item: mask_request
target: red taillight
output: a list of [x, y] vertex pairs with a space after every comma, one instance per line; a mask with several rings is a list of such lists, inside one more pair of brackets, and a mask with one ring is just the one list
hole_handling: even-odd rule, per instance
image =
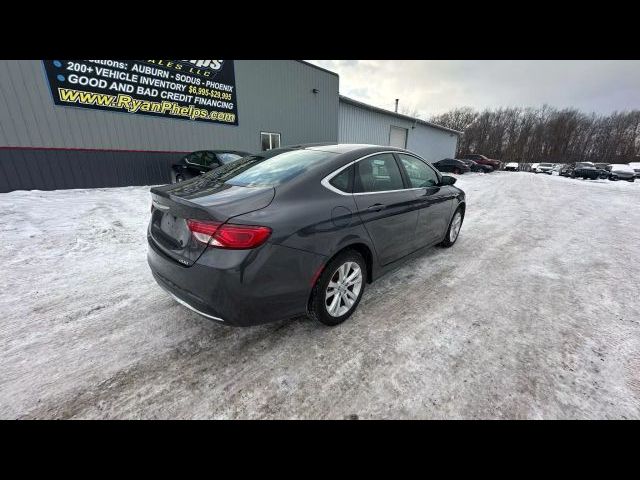
[[203, 243], [208, 244], [211, 238], [219, 228], [221, 224], [218, 222], [209, 222], [197, 220], [193, 220], [189, 219], [187, 223], [189, 229], [197, 240]]
[[203, 243], [207, 243], [210, 247], [229, 249], [250, 249], [258, 246], [265, 242], [271, 233], [271, 228], [260, 226], [255, 226], [224, 224], [194, 220], [188, 220], [187, 223], [189, 228], [197, 240]]
[[211, 242], [211, 246], [220, 248], [235, 249], [247, 249], [254, 248], [265, 242], [271, 233], [271, 228], [260, 226], [249, 226], [224, 224], [216, 232]]

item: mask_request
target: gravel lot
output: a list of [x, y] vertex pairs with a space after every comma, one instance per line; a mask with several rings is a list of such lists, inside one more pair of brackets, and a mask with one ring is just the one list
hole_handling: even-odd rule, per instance
[[0, 417], [5, 418], [422, 418], [640, 418], [640, 183], [577, 180], [522, 173], [498, 172], [490, 175], [466, 174], [457, 183], [467, 194], [467, 215], [457, 244], [451, 249], [435, 248], [367, 287], [358, 311], [345, 324], [331, 329], [302, 319], [243, 329], [225, 327], [202, 318], [180, 306], [155, 284], [146, 263], [146, 230], [150, 201], [147, 187], [0, 194], [0, 260], [3, 266], [0, 288]]

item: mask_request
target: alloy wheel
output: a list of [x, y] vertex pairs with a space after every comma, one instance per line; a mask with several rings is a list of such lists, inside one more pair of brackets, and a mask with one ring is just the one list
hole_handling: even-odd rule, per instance
[[340, 317], [349, 312], [359, 297], [360, 291], [362, 287], [363, 277], [361, 268], [356, 262], [348, 261], [340, 266], [331, 277], [326, 290], [325, 297], [325, 306], [328, 313], [333, 317]]
[[450, 230], [449, 235], [449, 241], [453, 243], [456, 240], [460, 230], [462, 222], [462, 216], [460, 211], [457, 211], [452, 221]]

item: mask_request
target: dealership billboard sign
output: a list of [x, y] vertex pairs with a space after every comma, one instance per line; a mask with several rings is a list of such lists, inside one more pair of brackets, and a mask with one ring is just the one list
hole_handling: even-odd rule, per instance
[[231, 60], [43, 60], [44, 67], [54, 103], [60, 105], [144, 115], [237, 125], [238, 119], [234, 64]]

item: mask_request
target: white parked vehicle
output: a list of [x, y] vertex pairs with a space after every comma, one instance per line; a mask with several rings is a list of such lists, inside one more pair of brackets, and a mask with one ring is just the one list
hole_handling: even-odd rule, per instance
[[532, 168], [532, 171], [534, 171], [534, 173], [542, 173], [551, 174], [554, 167], [554, 164], [550, 163], [539, 163], [538, 165], [537, 163], [535, 169]]
[[532, 163], [530, 166], [530, 171], [534, 173], [537, 173], [536, 170], [539, 165], [539, 163]]
[[505, 171], [518, 171], [519, 169], [519, 164], [516, 162], [510, 162], [506, 164], [504, 168]]

